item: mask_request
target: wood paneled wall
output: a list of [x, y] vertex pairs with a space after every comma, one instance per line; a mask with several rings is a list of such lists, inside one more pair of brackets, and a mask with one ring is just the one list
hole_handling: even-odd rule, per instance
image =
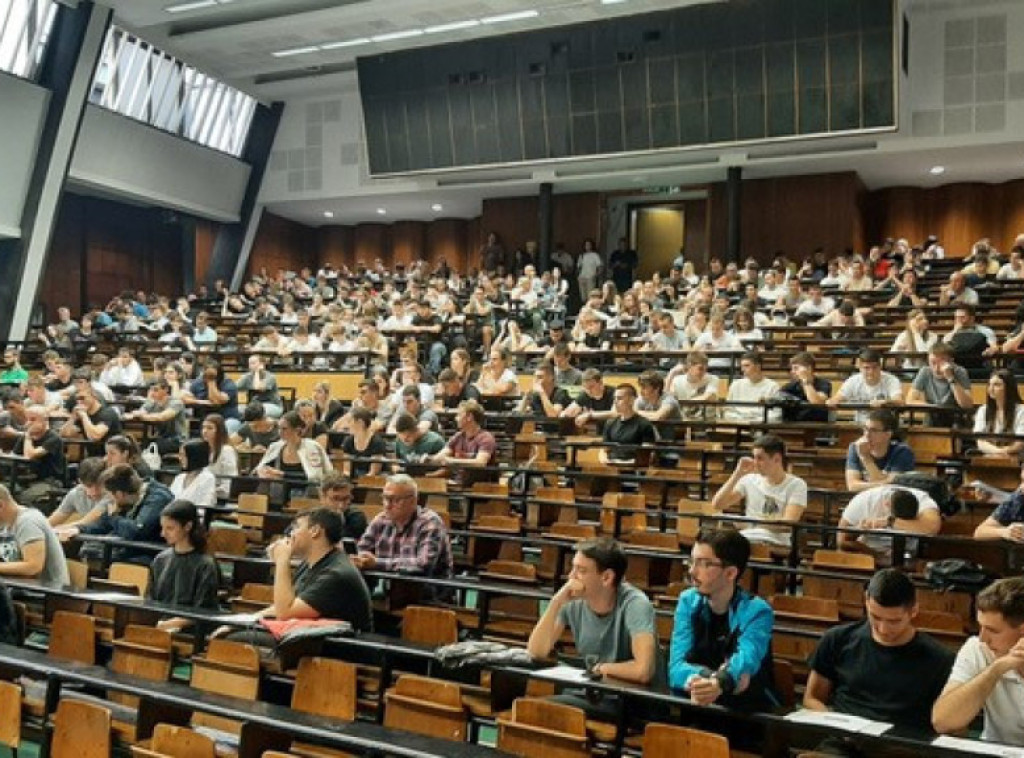
[[865, 236], [870, 243], [890, 237], [905, 237], [913, 244], [918, 244], [931, 234], [938, 236], [949, 255], [959, 256], [968, 254], [972, 243], [987, 236], [998, 249], [1008, 251], [1016, 235], [1024, 232], [1024, 180], [1016, 180], [1002, 184], [960, 183], [927, 189], [908, 187], [887, 188], [868, 193], [864, 202]]
[[264, 267], [271, 276], [279, 268], [289, 271], [298, 271], [304, 267], [316, 268], [319, 262], [319, 235], [316, 229], [272, 214], [263, 212], [250, 255], [248, 269], [250, 273], [257, 273]]
[[64, 193], [41, 289], [40, 301], [46, 305], [48, 318], [55, 318], [58, 306], [67, 305], [76, 315], [92, 305], [102, 307], [114, 296], [125, 290], [178, 294], [182, 288], [182, 226], [160, 209], [145, 208], [69, 193]]
[[[837, 255], [848, 249], [861, 249], [863, 236], [860, 206], [864, 189], [855, 172], [833, 174], [749, 180], [743, 180], [741, 194], [741, 254], [767, 264], [779, 253], [783, 253], [793, 260], [799, 261], [821, 246], [829, 255]], [[724, 259], [726, 254], [728, 213], [725, 183], [712, 184], [709, 211], [711, 215], [711, 249]]]
[[[485, 199], [480, 220], [480, 236], [473, 240], [470, 268], [480, 266], [479, 251], [487, 235], [494, 231], [509, 252], [531, 240], [539, 240], [539, 200], [537, 196]], [[552, 201], [552, 245], [562, 244], [574, 255], [582, 251], [584, 240], [591, 238], [600, 246], [605, 198], [603, 193], [554, 194]]]

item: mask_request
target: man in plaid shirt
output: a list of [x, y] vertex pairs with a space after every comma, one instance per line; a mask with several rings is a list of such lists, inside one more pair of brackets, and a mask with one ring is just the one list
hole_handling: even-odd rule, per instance
[[389, 476], [383, 489], [384, 509], [369, 525], [358, 543], [358, 554], [351, 560], [360, 570], [375, 569], [445, 578], [453, 576], [452, 551], [447, 530], [440, 516], [431, 509], [418, 506], [418, 488], [414, 479], [404, 473]]

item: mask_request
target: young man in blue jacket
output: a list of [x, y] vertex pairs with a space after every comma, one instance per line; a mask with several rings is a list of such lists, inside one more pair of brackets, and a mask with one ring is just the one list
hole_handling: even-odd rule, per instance
[[772, 687], [770, 644], [774, 613], [763, 599], [749, 594], [736, 585], [749, 560], [750, 542], [735, 530], [701, 530], [692, 550], [690, 571], [693, 586], [680, 595], [676, 611], [670, 652], [669, 683], [673, 689], [688, 691], [693, 702], [704, 705], [712, 703], [745, 710], [770, 710], [779, 704]]

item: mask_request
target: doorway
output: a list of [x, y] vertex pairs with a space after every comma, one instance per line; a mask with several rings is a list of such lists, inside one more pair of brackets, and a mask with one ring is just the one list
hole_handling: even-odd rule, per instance
[[671, 267], [672, 262], [684, 247], [686, 234], [685, 212], [683, 204], [631, 206], [629, 214], [630, 243], [638, 251], [639, 263], [636, 274], [637, 279], [650, 279], [655, 272], [667, 273]]

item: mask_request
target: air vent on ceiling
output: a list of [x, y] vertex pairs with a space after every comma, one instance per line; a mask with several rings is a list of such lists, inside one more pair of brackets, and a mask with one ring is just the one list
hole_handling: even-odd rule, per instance
[[254, 78], [253, 83], [258, 85], [289, 81], [307, 78], [314, 78], [327, 75], [354, 71], [356, 66], [354, 61], [341, 63], [299, 68], [259, 75]]

